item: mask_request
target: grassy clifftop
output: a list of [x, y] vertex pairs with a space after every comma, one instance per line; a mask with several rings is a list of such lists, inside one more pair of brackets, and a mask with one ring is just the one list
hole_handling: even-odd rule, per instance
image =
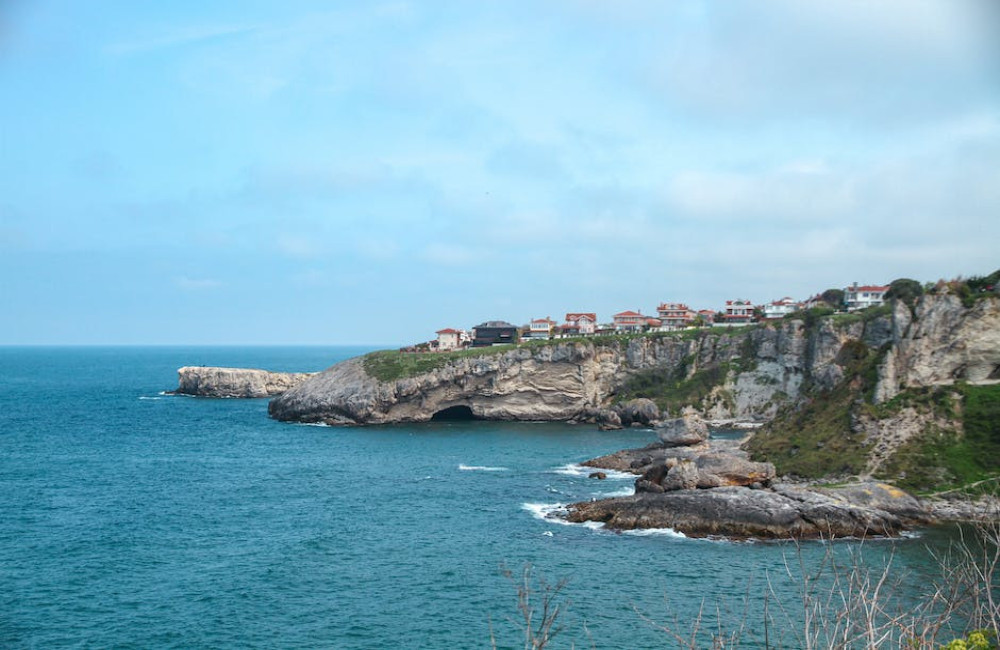
[[[568, 338], [528, 341], [515, 344], [441, 352], [413, 352], [397, 350], [386, 350], [374, 352], [365, 356], [363, 360], [365, 370], [371, 376], [382, 381], [391, 381], [412, 377], [444, 367], [450, 362], [461, 359], [483, 357], [501, 354], [516, 349], [531, 349], [576, 343], [582, 343], [598, 346], [621, 348], [636, 339], [648, 339], [671, 338], [681, 340], [734, 333], [732, 329], [724, 327], [714, 327], [673, 332], [664, 332], [629, 334], [613, 334]], [[740, 331], [751, 331], [753, 327], [746, 327]]]

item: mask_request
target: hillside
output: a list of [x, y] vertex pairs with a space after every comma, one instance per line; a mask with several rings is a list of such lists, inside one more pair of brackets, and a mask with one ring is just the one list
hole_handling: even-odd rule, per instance
[[[913, 301], [912, 309], [904, 303], [848, 314], [802, 313], [775, 323], [739, 329], [718, 328], [628, 337], [591, 337], [449, 353], [411, 354], [387, 350], [337, 364], [272, 401], [269, 413], [277, 419], [352, 425], [421, 421], [443, 416], [509, 420], [604, 421], [630, 399], [644, 397], [654, 400], [660, 416], [674, 415], [690, 406], [709, 419], [767, 422], [748, 445], [754, 457], [776, 463], [779, 473], [813, 477], [833, 475], [875, 475], [917, 486], [933, 481], [957, 484], [995, 471], [982, 451], [992, 449], [1000, 363], [1000, 300], [993, 296], [969, 302], [948, 294], [923, 296]], [[941, 466], [935, 458], [953, 459]]]

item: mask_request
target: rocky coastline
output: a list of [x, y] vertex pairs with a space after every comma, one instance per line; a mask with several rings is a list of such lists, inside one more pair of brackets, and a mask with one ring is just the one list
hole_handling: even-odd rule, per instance
[[684, 417], [663, 422], [655, 429], [660, 439], [643, 448], [624, 450], [581, 463], [586, 467], [636, 473], [634, 495], [571, 504], [560, 516], [573, 523], [598, 522], [613, 530], [669, 528], [692, 537], [787, 539], [893, 536], [915, 526], [926, 525], [936, 520], [933, 510], [911, 495], [890, 485], [869, 480], [831, 488], [793, 484], [778, 480], [772, 464], [750, 461], [737, 440], [711, 439], [705, 422], [691, 412]]
[[178, 388], [170, 393], [194, 396], [221, 398], [264, 398], [277, 396], [299, 385], [316, 373], [296, 373], [274, 372], [257, 369], [196, 366], [186, 366], [178, 369]]
[[[891, 535], [936, 521], [974, 518], [996, 508], [994, 503], [920, 499], [874, 477], [893, 479], [897, 474], [879, 473], [898, 448], [926, 432], [961, 426], [919, 406], [906, 391], [963, 385], [989, 385], [1000, 381], [1000, 300], [990, 297], [966, 307], [956, 296], [934, 294], [909, 305], [898, 301], [874, 313], [793, 318], [746, 329], [696, 331], [646, 336], [581, 338], [424, 356], [390, 351], [350, 359], [314, 375], [229, 369], [181, 368], [180, 393], [229, 397], [277, 396], [268, 405], [269, 416], [278, 420], [348, 426], [421, 422], [445, 416], [471, 419], [557, 421], [594, 424], [605, 430], [627, 427], [655, 427], [659, 439], [645, 448], [622, 451], [584, 463], [597, 471], [611, 469], [636, 474], [634, 495], [570, 505], [563, 515], [571, 522], [597, 521], [612, 529], [670, 528], [692, 536], [724, 536], [734, 538], [794, 538]], [[763, 440], [778, 440], [773, 426], [783, 418], [789, 435], [781, 450], [805, 456], [827, 448], [837, 467], [822, 471], [827, 484], [777, 476], [770, 450], [754, 445]], [[803, 438], [813, 421], [788, 419], [814, 404], [830, 404], [836, 422], [821, 439]], [[747, 434], [749, 442], [710, 438], [706, 423], [727, 422], [764, 430]], [[845, 472], [840, 448], [848, 448], [859, 457]], [[900, 396], [912, 400], [892, 408], [882, 407]]]

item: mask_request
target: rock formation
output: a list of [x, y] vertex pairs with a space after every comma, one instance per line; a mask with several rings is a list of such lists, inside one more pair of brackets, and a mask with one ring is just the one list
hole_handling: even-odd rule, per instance
[[671, 528], [690, 536], [722, 536], [738, 538], [796, 538], [889, 535], [897, 534], [907, 526], [931, 521], [931, 514], [921, 502], [908, 494], [889, 485], [867, 482], [836, 489], [809, 487], [775, 483], [774, 465], [750, 461], [733, 441], [702, 440], [686, 446], [667, 446], [660, 442], [638, 449], [625, 450], [583, 463], [586, 466], [638, 473], [635, 495], [571, 504], [564, 515], [571, 522], [597, 521], [614, 530], [645, 528]]
[[[787, 407], [823, 400], [823, 394], [849, 384], [874, 381], [870, 391], [854, 387], [856, 397], [844, 398], [851, 429], [842, 434], [854, 436], [872, 453], [871, 462], [851, 471], [872, 475], [908, 436], [886, 434], [887, 429], [857, 408], [862, 399], [885, 402], [906, 388], [945, 385], [961, 380], [971, 383], [1000, 382], [1000, 298], [983, 298], [967, 308], [953, 295], [927, 295], [918, 300], [913, 311], [900, 301], [889, 311], [784, 320], [750, 328], [718, 329], [630, 338], [598, 337], [533, 344], [500, 350], [487, 348], [477, 355], [462, 353], [433, 357], [424, 372], [389, 374], [393, 379], [378, 380], [366, 357], [345, 361], [309, 379], [272, 401], [268, 410], [275, 419], [350, 425], [426, 421], [441, 413], [464, 412], [470, 417], [485, 419], [595, 422], [603, 429], [653, 425], [687, 407], [709, 420], [770, 421]], [[418, 356], [401, 360], [400, 367], [416, 367], [429, 359]], [[910, 429], [917, 431], [927, 427], [918, 421]], [[651, 385], [662, 393], [642, 393]], [[623, 394], [641, 399], [620, 401]], [[676, 435], [663, 429], [660, 436]]]
[[209, 367], [194, 367], [186, 366], [178, 370], [178, 387], [173, 393], [199, 396], [233, 398], [250, 398], [273, 397], [297, 386], [315, 373], [284, 373], [253, 369]]
[[[655, 494], [641, 494], [569, 505], [567, 519], [572, 522], [596, 521], [615, 531], [642, 528], [670, 528], [693, 537], [722, 536], [733, 538], [821, 538], [896, 535], [908, 526], [928, 522], [929, 516], [913, 497], [884, 484], [868, 483], [852, 488], [852, 493], [842, 494], [836, 490], [819, 490], [784, 485], [768, 490], [739, 487], [722, 487], [705, 490], [679, 490]], [[867, 493], [870, 506], [854, 500], [858, 492]]]

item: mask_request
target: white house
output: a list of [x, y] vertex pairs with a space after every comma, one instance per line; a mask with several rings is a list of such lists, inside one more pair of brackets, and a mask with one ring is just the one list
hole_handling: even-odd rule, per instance
[[889, 286], [871, 285], [860, 286], [855, 282], [853, 285], [844, 289], [844, 301], [848, 311], [854, 311], [882, 305], [884, 301], [884, 295], [889, 290]]
[[764, 319], [780, 319], [787, 315], [800, 310], [803, 308], [803, 303], [796, 301], [789, 297], [784, 297], [763, 306], [763, 315]]
[[732, 300], [726, 302], [724, 313], [724, 324], [729, 325], [746, 325], [754, 322], [754, 305], [748, 300]]
[[546, 339], [551, 338], [552, 334], [557, 323], [547, 316], [545, 319], [535, 319], [530, 322], [529, 327], [529, 336], [532, 338], [541, 338]]
[[458, 349], [461, 345], [462, 341], [462, 332], [451, 328], [446, 328], [436, 332], [438, 344], [438, 350], [443, 351]]
[[692, 325], [698, 314], [684, 303], [661, 303], [657, 309], [659, 318], [661, 322], [661, 329], [666, 330], [674, 330], [683, 329]]

